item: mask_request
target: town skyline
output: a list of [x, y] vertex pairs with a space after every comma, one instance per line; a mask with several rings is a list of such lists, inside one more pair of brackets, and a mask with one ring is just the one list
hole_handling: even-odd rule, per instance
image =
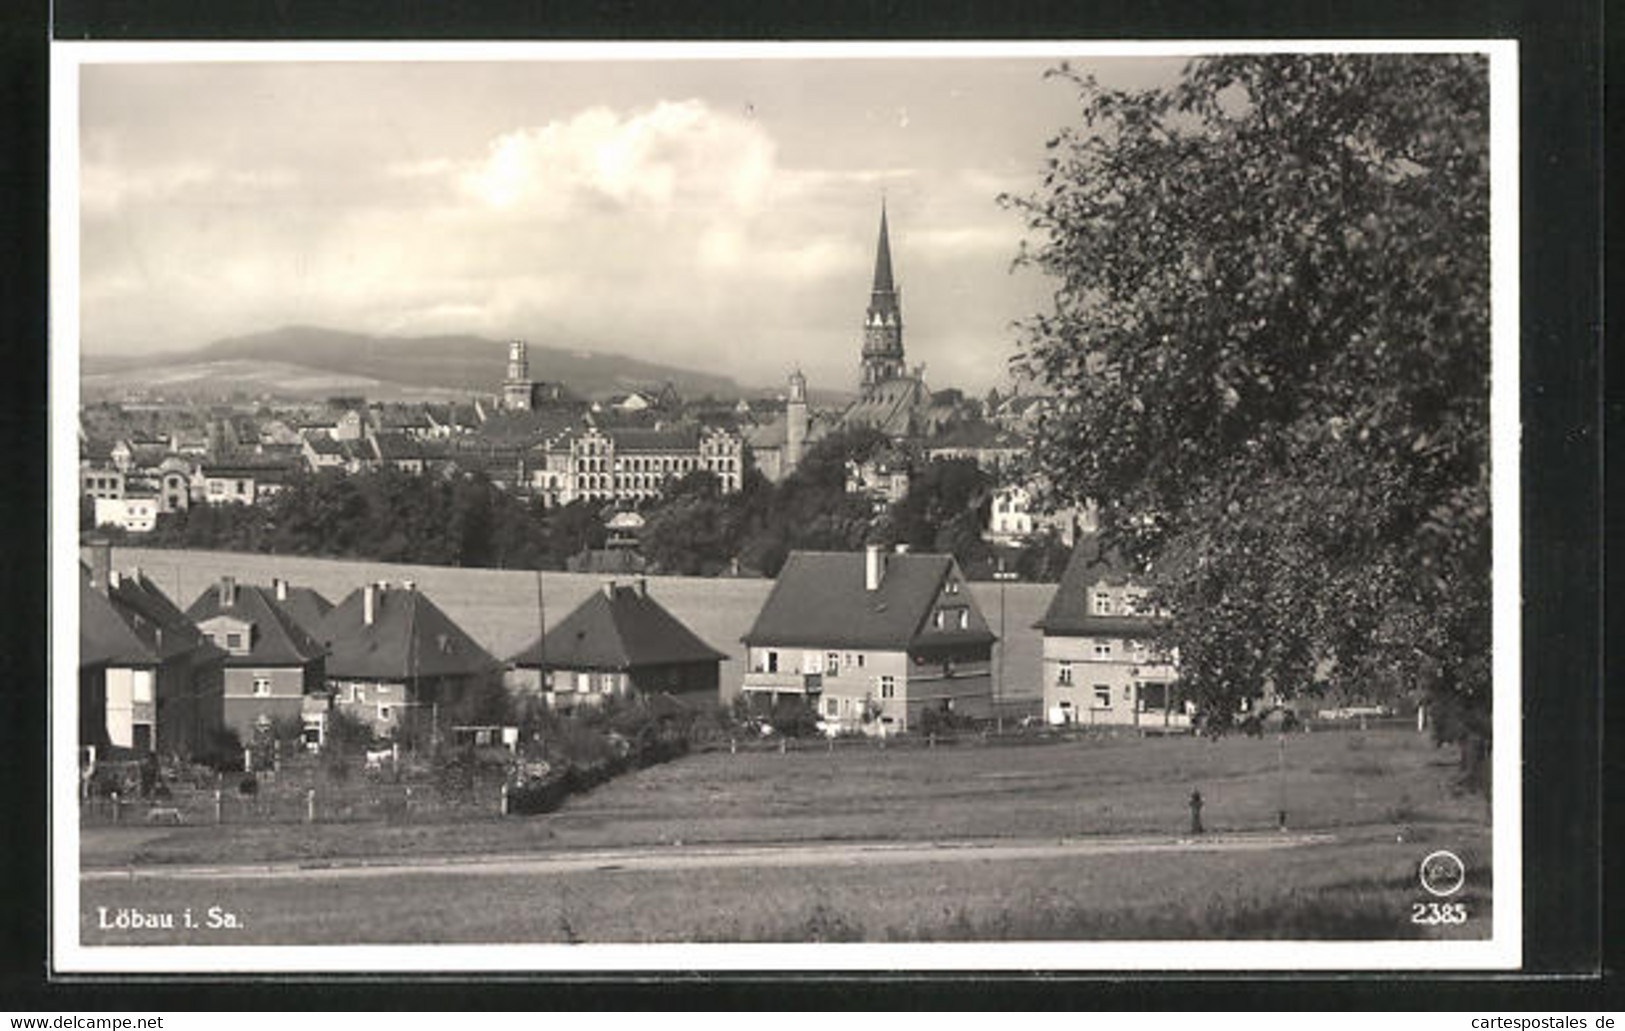
[[[468, 334], [726, 372], [744, 386], [773, 386], [799, 366], [818, 390], [856, 387], [856, 355], [882, 202], [889, 212], [910, 364], [925, 364], [930, 383], [979, 391], [1005, 383], [1015, 320], [1043, 309], [1051, 286], [1033, 270], [1011, 271], [1025, 227], [996, 197], [1037, 187], [1048, 137], [1068, 120], [1070, 89], [1043, 76], [1058, 58], [912, 59], [138, 64], [86, 65], [81, 77], [81, 346], [87, 355], [175, 355], [223, 338], [299, 323], [387, 337]], [[1141, 86], [1175, 74], [1183, 57], [1074, 60], [1114, 85]]]

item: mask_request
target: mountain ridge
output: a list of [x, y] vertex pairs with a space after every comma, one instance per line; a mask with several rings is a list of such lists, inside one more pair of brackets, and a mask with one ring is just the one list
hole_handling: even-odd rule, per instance
[[[506, 370], [507, 343], [471, 334], [447, 334], [411, 337], [383, 336], [294, 323], [270, 330], [218, 339], [195, 349], [136, 356], [81, 354], [81, 374], [88, 376], [118, 375], [132, 385], [141, 385], [144, 375], [156, 379], [160, 370], [220, 363], [261, 363], [297, 367], [338, 377], [369, 379], [406, 388], [499, 394]], [[562, 382], [581, 395], [596, 398], [671, 382], [682, 396], [712, 395], [721, 398], [759, 396], [760, 389], [743, 386], [729, 376], [692, 370], [617, 354], [597, 353], [530, 342], [527, 347], [533, 379]]]

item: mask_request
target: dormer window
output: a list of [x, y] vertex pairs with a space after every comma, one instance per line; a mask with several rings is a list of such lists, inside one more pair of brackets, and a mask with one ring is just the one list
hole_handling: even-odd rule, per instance
[[1094, 613], [1097, 615], [1110, 615], [1112, 610], [1110, 594], [1106, 591], [1102, 590], [1097, 590], [1094, 594]]

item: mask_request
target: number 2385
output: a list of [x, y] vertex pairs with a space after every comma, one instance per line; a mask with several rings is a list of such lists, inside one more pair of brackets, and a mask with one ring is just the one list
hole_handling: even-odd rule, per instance
[[1416, 902], [1412, 904], [1411, 922], [1415, 924], [1430, 925], [1462, 924], [1468, 921], [1468, 912], [1465, 902], [1446, 903], [1432, 902]]

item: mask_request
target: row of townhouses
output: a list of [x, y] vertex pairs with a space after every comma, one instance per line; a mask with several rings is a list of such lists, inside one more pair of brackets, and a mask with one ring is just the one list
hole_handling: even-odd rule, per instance
[[[117, 571], [107, 544], [95, 544], [81, 576], [79, 689], [81, 742], [104, 755], [151, 752], [201, 754], [217, 747], [225, 730], [247, 743], [273, 722], [298, 720], [311, 746], [323, 742], [332, 712], [347, 712], [384, 739], [422, 728], [484, 681], [565, 712], [613, 698], [667, 695], [705, 706], [722, 700], [721, 664], [729, 657], [689, 629], [653, 596], [647, 579], [608, 584], [505, 662], [493, 656], [410, 581], [362, 584], [338, 603], [281, 579], [258, 586], [223, 577], [181, 610], [141, 570]], [[928, 711], [985, 719], [996, 712], [996, 692], [993, 652], [997, 640], [953, 557], [869, 548], [863, 553], [793, 552], [742, 641], [744, 664], [739, 692], [770, 707], [788, 701], [810, 706], [827, 730], [885, 734], [918, 728]], [[1124, 566], [1087, 535], [1080, 542], [1042, 620], [1042, 709], [1049, 723], [1187, 727], [1191, 712], [1178, 696], [1176, 667], [1149, 644], [1160, 620]]]

